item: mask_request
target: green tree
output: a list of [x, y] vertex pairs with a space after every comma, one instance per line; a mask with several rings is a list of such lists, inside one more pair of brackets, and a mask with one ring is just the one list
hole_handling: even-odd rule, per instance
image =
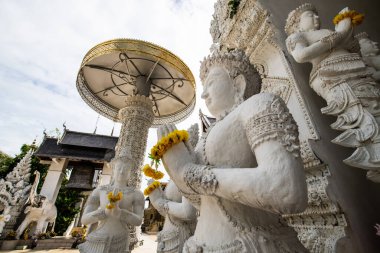
[[55, 232], [60, 235], [63, 235], [67, 228], [73, 220], [75, 216], [81, 209], [75, 207], [77, 202], [79, 202], [82, 196], [79, 191], [74, 189], [66, 188], [68, 181], [68, 174], [67, 172], [63, 181], [55, 204], [57, 208], [58, 212], [55, 225]]

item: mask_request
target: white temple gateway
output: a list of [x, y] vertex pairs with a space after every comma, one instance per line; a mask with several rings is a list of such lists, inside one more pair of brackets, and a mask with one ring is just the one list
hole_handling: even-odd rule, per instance
[[[209, 55], [201, 63], [200, 76], [203, 85], [202, 96], [212, 116], [201, 115], [203, 135], [198, 139], [198, 129], [194, 126], [187, 132], [178, 131], [173, 123], [185, 118], [194, 107], [195, 100], [193, 79], [185, 64], [165, 50], [149, 43], [133, 40], [116, 40], [103, 43], [94, 48], [85, 56], [77, 81], [79, 91], [86, 102], [101, 114], [124, 123], [112, 163], [112, 173], [108, 184], [99, 186], [89, 195], [81, 223], [98, 225], [88, 235], [87, 241], [79, 247], [81, 252], [129, 252], [130, 227], [141, 225], [143, 198], [138, 188], [141, 176], [140, 171], [147, 130], [153, 123], [157, 128], [159, 141], [150, 153], [154, 160], [162, 160], [171, 180], [165, 190], [161, 190], [159, 182], [155, 181], [145, 190], [152, 204], [165, 218], [163, 229], [159, 234], [157, 252], [209, 253], [300, 252], [327, 253], [338, 252], [380, 252], [380, 193], [380, 122], [379, 49], [374, 41], [380, 41], [378, 29], [380, 4], [367, 1], [311, 1], [307, 3], [291, 0], [217, 0], [210, 30], [213, 41]], [[157, 171], [150, 170], [151, 177], [158, 181]], [[172, 103], [165, 104], [162, 99], [168, 99]], [[49, 176], [55, 174], [52, 166]], [[160, 80], [171, 80], [160, 84]]]

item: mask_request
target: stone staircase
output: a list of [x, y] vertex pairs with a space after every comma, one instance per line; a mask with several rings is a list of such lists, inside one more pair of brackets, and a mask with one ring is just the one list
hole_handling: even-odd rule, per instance
[[63, 236], [57, 236], [55, 237], [50, 239], [38, 240], [37, 247], [34, 248], [34, 250], [40, 250], [59, 249], [67, 249], [71, 248], [72, 245], [76, 239], [74, 238], [67, 238]]

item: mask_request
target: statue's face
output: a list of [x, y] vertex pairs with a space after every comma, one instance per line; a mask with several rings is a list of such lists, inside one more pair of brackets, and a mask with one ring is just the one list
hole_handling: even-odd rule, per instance
[[311, 11], [306, 11], [302, 13], [300, 17], [299, 27], [300, 31], [310, 31], [319, 29], [320, 26], [319, 17], [315, 12]]
[[130, 169], [124, 167], [129, 166], [120, 160], [118, 160], [114, 162], [113, 167], [113, 177], [115, 181], [120, 182], [126, 182], [128, 179], [130, 175]]
[[367, 38], [364, 38], [359, 40], [361, 51], [362, 55], [366, 56], [367, 55], [377, 55], [379, 51], [378, 44], [378, 43], [371, 40]]
[[233, 107], [235, 103], [236, 92], [234, 88], [233, 81], [230, 77], [228, 73], [224, 68], [217, 66], [211, 68], [209, 73], [204, 83], [203, 87], [203, 91], [201, 96], [205, 101], [205, 103], [208, 109], [213, 116], [217, 116], [223, 113]]

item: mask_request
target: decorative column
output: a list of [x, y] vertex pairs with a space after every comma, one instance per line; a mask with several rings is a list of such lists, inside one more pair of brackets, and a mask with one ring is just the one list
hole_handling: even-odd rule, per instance
[[141, 174], [140, 169], [142, 165], [147, 142], [148, 132], [154, 120], [154, 114], [152, 108], [153, 105], [151, 101], [148, 97], [141, 95], [134, 96], [128, 96], [125, 101], [127, 105], [119, 111], [119, 119], [122, 124], [120, 134], [116, 148], [116, 152], [115, 157], [126, 156], [127, 153], [130, 153], [132, 157], [136, 162], [134, 167], [130, 169], [132, 170], [128, 186], [140, 187], [141, 179]]
[[62, 181], [64, 177], [64, 173], [69, 161], [67, 158], [60, 158], [56, 159], [53, 159], [52, 163], [50, 165], [48, 172], [46, 176], [41, 190], [40, 195], [47, 197], [47, 198], [55, 203], [58, 194], [61, 186]]

